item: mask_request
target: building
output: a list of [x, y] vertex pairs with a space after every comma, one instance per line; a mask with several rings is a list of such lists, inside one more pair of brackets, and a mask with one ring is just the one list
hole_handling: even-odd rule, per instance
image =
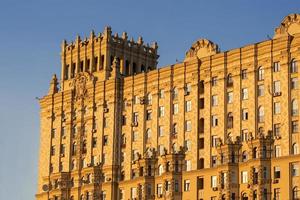
[[62, 45], [61, 59], [62, 63], [60, 87], [57, 77], [53, 76], [48, 94], [40, 100], [41, 112], [41, 132], [38, 189], [36, 196], [36, 200], [51, 200], [132, 199], [173, 199], [198, 200], [249, 199], [283, 200], [300, 198], [299, 103], [300, 22], [300, 14], [291, 14], [285, 18], [275, 30], [274, 38], [268, 40], [223, 52], [211, 41], [204, 39], [197, 40], [188, 51], [183, 62], [157, 69], [157, 44], [145, 45], [141, 36], [137, 41], [129, 40], [125, 32], [121, 36], [113, 35], [109, 27], [96, 37], [92, 31], [89, 38], [82, 40], [78, 37], [75, 42], [68, 44], [64, 41]]

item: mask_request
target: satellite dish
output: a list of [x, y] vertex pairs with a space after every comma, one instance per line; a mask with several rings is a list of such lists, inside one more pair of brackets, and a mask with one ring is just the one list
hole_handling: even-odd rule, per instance
[[47, 186], [46, 184], [42, 186], [43, 191], [46, 192], [49, 190], [48, 184]]

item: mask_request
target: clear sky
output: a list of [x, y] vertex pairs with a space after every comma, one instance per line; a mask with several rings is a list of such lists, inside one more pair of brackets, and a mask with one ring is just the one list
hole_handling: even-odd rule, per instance
[[125, 31], [136, 40], [139, 35], [143, 36], [145, 42], [157, 41], [159, 45], [159, 66], [162, 66], [175, 63], [176, 59], [182, 60], [186, 52], [194, 41], [199, 38], [207, 38], [218, 44], [222, 51], [267, 39], [267, 35], [273, 36], [274, 29], [287, 14], [299, 12], [300, 1], [296, 0], [177, 0], [152, 0], [148, 1], [138, 0], [111, 0], [107, 1], [93, 0], [0, 0], [0, 93], [0, 191], [0, 199], [19, 200], [32, 200], [36, 191], [39, 138], [39, 106], [35, 97], [41, 97], [47, 93], [50, 79], [53, 73], [60, 74], [60, 44], [63, 39], [70, 41], [75, 39], [76, 34], [87, 37], [92, 29], [97, 33], [102, 32], [105, 25], [111, 25], [113, 31], [120, 34]]

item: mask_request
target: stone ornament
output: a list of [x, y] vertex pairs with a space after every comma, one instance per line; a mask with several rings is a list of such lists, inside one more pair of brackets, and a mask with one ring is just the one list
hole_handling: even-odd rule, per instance
[[75, 97], [76, 101], [83, 99], [87, 96], [87, 90], [86, 86], [88, 82], [93, 80], [94, 79], [93, 76], [86, 72], [81, 72], [76, 75], [72, 83], [70, 83], [73, 88], [75, 91]]
[[197, 58], [199, 59], [208, 56], [213, 55], [220, 52], [218, 45], [213, 43], [212, 41], [205, 39], [200, 39], [194, 43], [193, 44], [191, 48], [186, 53], [185, 61], [186, 61], [193, 58]]
[[291, 14], [287, 16], [286, 16], [281, 23], [275, 30], [274, 39], [277, 38], [284, 36], [291, 35], [293, 35], [297, 33], [300, 33], [300, 14]]

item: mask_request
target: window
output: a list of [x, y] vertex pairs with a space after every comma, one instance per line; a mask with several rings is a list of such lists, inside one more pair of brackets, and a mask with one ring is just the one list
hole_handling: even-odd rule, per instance
[[76, 147], [76, 143], [75, 141], [72, 145], [72, 151], [71, 149], [72, 153], [72, 156], [76, 155], [77, 147], [76, 149], [77, 145]]
[[211, 82], [212, 86], [217, 86], [217, 77], [215, 76], [216, 77], [212, 77], [212, 81]]
[[146, 137], [145, 135], [146, 141], [149, 141], [151, 137], [151, 130], [149, 127], [146, 131]]
[[243, 80], [246, 79], [247, 79], [247, 69], [243, 69], [241, 73], [241, 76]]
[[212, 126], [215, 127], [218, 125], [218, 119], [216, 115], [213, 115], [212, 118]]
[[233, 128], [233, 116], [231, 112], [229, 114], [228, 112], [227, 119], [227, 128]]
[[280, 167], [279, 166], [275, 166], [274, 169], [274, 179], [276, 179], [280, 178], [281, 174], [280, 176]]
[[186, 101], [185, 104], [185, 108], [186, 112], [190, 112], [192, 108], [192, 102], [190, 101]]
[[299, 154], [299, 145], [296, 143], [295, 142], [292, 146], [292, 151], [293, 155], [295, 155]]
[[278, 123], [279, 124], [274, 124], [274, 136], [280, 136], [280, 124]]
[[184, 191], [190, 191], [190, 180], [184, 180]]
[[186, 84], [185, 87], [185, 95], [189, 95], [191, 91], [191, 84]]
[[131, 199], [133, 199], [137, 198], [137, 188], [133, 187], [132, 189], [131, 187]]
[[212, 98], [212, 106], [217, 106], [218, 104], [218, 96], [217, 95], [213, 95]]
[[106, 146], [108, 145], [108, 135], [104, 135], [103, 138], [103, 145]]
[[247, 153], [248, 152], [244, 151], [242, 153], [242, 162], [246, 162], [248, 158]]
[[295, 177], [299, 176], [299, 163], [293, 163], [291, 164], [292, 172], [292, 176]]
[[138, 160], [139, 155], [138, 150], [134, 150], [136, 149], [132, 150], [132, 154], [133, 160]]
[[138, 139], [138, 132], [137, 131], [133, 131], [132, 138], [133, 142], [136, 142]]
[[298, 131], [298, 121], [292, 121], [292, 131], [293, 133], [297, 133]]
[[107, 123], [107, 118], [104, 117], [103, 120], [103, 127], [106, 128], [108, 124]]
[[200, 98], [199, 103], [199, 105], [200, 109], [204, 109], [204, 98]]
[[295, 78], [291, 78], [291, 89], [298, 89], [298, 79], [296, 76]]
[[273, 82], [274, 88], [274, 94], [275, 96], [279, 95], [281, 91], [280, 86], [280, 81], [275, 81]]
[[243, 129], [241, 133], [241, 140], [242, 142], [246, 142], [248, 139], [248, 129]]
[[185, 131], [189, 132], [189, 130], [190, 132], [192, 128], [191, 121], [190, 120], [186, 120], [185, 123]]
[[273, 72], [279, 72], [280, 70], [280, 63], [278, 62], [274, 62], [273, 65]]
[[294, 59], [292, 59], [291, 64], [291, 73], [296, 73], [298, 71], [297, 68], [297, 61]]
[[233, 103], [233, 92], [228, 92], [227, 95], [227, 103], [230, 103], [228, 104]]
[[243, 88], [242, 91], [242, 99], [244, 100], [248, 99], [248, 89], [247, 88]]
[[259, 123], [264, 122], [264, 108], [265, 107], [261, 106], [258, 108], [258, 122], [261, 122]]
[[217, 178], [217, 176], [211, 176], [211, 187], [213, 188], [217, 187], [218, 183]]
[[138, 123], [138, 114], [139, 113], [135, 112], [133, 114], [133, 121], [134, 123]]
[[165, 90], [161, 89], [159, 91], [159, 97], [160, 99], [164, 98], [164, 91]]
[[260, 96], [264, 96], [264, 85], [258, 85], [258, 94], [259, 98]]
[[214, 136], [213, 134], [211, 142], [212, 146], [212, 147], [216, 147], [218, 142], [218, 138], [215, 134]]
[[174, 100], [178, 98], [178, 90], [179, 89], [175, 88], [173, 90], [173, 98]]
[[162, 184], [157, 184], [157, 194], [160, 198], [161, 196], [162, 198], [163, 188]]
[[55, 146], [53, 146], [55, 145], [51, 146], [51, 153], [50, 151], [52, 157], [53, 156], [55, 155]]
[[139, 99], [138, 96], [134, 96], [134, 103], [135, 105], [139, 103]]
[[280, 188], [275, 188], [274, 191], [274, 200], [280, 200]]
[[297, 116], [298, 114], [298, 104], [296, 99], [293, 99], [292, 102], [292, 116]]
[[186, 171], [191, 171], [191, 160], [186, 160]]
[[163, 126], [159, 126], [158, 134], [160, 138], [161, 137], [164, 135], [164, 127]]
[[66, 130], [65, 126], [62, 126], [61, 131], [61, 137], [64, 138], [65, 138]]
[[280, 145], [275, 145], [275, 157], [280, 157], [281, 155], [281, 149]]
[[274, 114], [280, 114], [280, 102], [274, 102]]
[[54, 127], [51, 132], [51, 137], [52, 139], [55, 138], [56, 133], [56, 129]]
[[149, 93], [147, 95], [147, 103], [148, 105], [152, 105], [152, 95], [153, 94]]
[[293, 190], [293, 200], [298, 200], [300, 197], [300, 195], [298, 187], [294, 187]]
[[202, 190], [203, 188], [204, 190], [204, 178], [202, 177], [198, 177], [197, 181], [198, 179], [198, 189]]
[[165, 111], [164, 106], [160, 106], [159, 109], [159, 117], [163, 117], [165, 115]]
[[165, 149], [163, 145], [159, 145], [158, 147], [159, 155], [164, 155], [165, 153]]
[[164, 172], [164, 170], [163, 165], [159, 165], [158, 168], [158, 174], [159, 176], [163, 174]]
[[217, 156], [212, 156], [211, 158], [212, 160], [212, 164], [211, 162], [212, 167], [216, 167], [217, 165]]
[[151, 120], [152, 118], [152, 110], [147, 110], [146, 113], [146, 120]]
[[189, 140], [185, 140], [184, 144], [185, 146], [186, 151], [191, 151], [191, 141]]
[[178, 132], [178, 128], [176, 123], [174, 123], [173, 126], [173, 134], [177, 134]]
[[173, 113], [174, 115], [178, 114], [179, 108], [177, 103], [176, 103], [174, 104], [173, 105]]
[[242, 120], [248, 120], [248, 109], [242, 109]]
[[264, 69], [261, 67], [259, 67], [258, 70], [258, 81], [260, 81], [264, 80]]
[[233, 79], [231, 74], [228, 74], [227, 79], [227, 85], [228, 87], [232, 87], [233, 85]]

